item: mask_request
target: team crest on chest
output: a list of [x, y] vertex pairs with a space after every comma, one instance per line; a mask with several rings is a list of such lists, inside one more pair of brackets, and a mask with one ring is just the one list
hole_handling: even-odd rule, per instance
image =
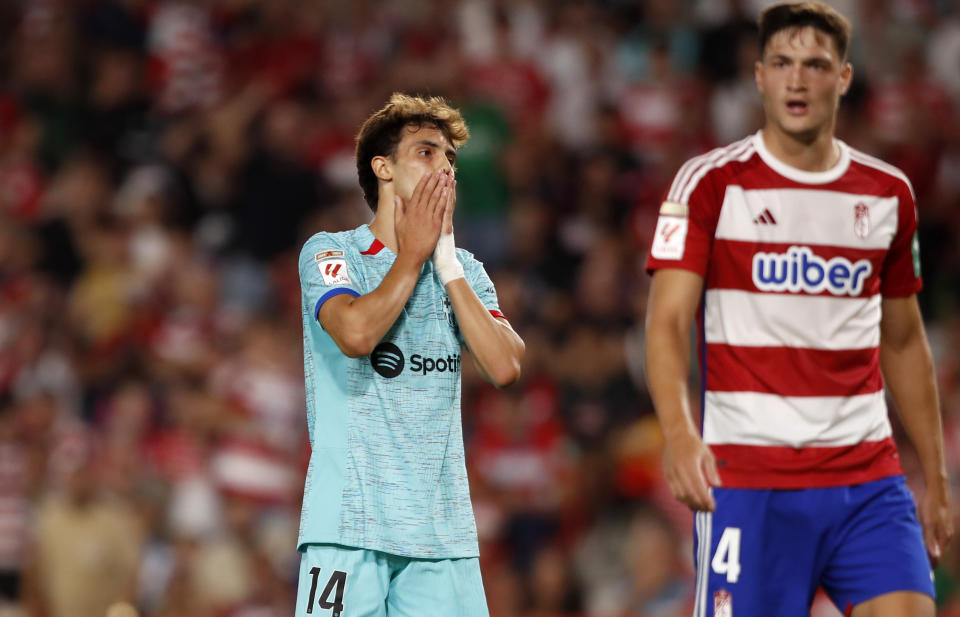
[[863, 203], [857, 203], [854, 207], [854, 231], [857, 237], [861, 239], [866, 239], [870, 233], [871, 226], [868, 206]]

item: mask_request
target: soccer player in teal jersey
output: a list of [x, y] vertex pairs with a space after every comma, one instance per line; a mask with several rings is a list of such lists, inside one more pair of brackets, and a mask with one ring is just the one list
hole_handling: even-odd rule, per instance
[[364, 122], [357, 139], [357, 168], [363, 195], [375, 214], [371, 222], [348, 232], [316, 234], [305, 243], [298, 260], [301, 283], [308, 426], [312, 452], [304, 493], [298, 548], [302, 552], [296, 616], [367, 617], [488, 616], [478, 563], [478, 545], [466, 474], [460, 414], [461, 346], [465, 344], [482, 376], [500, 388], [518, 379], [525, 345], [500, 312], [494, 287], [481, 264], [466, 251], [455, 248], [452, 222], [456, 198], [454, 167], [457, 150], [470, 136], [460, 113], [440, 99], [393, 94], [388, 104]]

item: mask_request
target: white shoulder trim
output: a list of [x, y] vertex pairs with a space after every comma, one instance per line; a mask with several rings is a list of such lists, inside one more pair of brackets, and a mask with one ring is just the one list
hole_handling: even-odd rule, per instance
[[751, 136], [724, 147], [718, 148], [689, 160], [678, 170], [667, 196], [667, 201], [686, 204], [701, 179], [711, 170], [722, 167], [733, 160], [745, 161], [754, 153]]

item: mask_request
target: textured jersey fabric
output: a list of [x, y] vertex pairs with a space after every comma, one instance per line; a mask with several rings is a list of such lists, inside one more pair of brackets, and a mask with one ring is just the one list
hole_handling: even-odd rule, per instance
[[[370, 355], [353, 359], [344, 355], [316, 319], [323, 302], [342, 292], [359, 297], [376, 289], [394, 262], [396, 255], [376, 240], [367, 225], [345, 232], [316, 234], [305, 243], [299, 258], [302, 302], [308, 428], [312, 452], [306, 479], [298, 544], [331, 543], [418, 558], [457, 558], [478, 556], [476, 527], [469, 497], [460, 417], [461, 339], [450, 302], [429, 261], [425, 264], [415, 288], [399, 318]], [[466, 279], [488, 310], [501, 317], [494, 288], [482, 265], [468, 252], [458, 249], [457, 255], [464, 267]]]
[[682, 268], [704, 276], [705, 286], [698, 324], [703, 392], [702, 435], [715, 454], [724, 486], [750, 488], [797, 488], [851, 484], [901, 473], [885, 402], [879, 360], [881, 298], [911, 296], [921, 288], [915, 233], [918, 224], [911, 184], [900, 170], [837, 142], [841, 155], [837, 166], [825, 172], [807, 172], [787, 166], [766, 150], [760, 133], [691, 160], [679, 170], [662, 207], [647, 269]]

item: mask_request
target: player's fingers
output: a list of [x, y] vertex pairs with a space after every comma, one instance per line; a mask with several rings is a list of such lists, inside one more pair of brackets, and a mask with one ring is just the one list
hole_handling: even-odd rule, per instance
[[944, 516], [939, 522], [935, 529], [935, 535], [938, 545], [942, 552], [952, 540], [954, 535], [954, 530], [953, 521], [949, 512], [946, 512]]
[[449, 191], [449, 179], [447, 175], [438, 171], [438, 182], [430, 201], [428, 208], [430, 213], [438, 222], [441, 220]]
[[421, 177], [414, 189], [411, 199], [411, 203], [416, 204], [420, 202], [427, 189], [427, 185], [432, 178], [433, 174], [428, 172]]
[[447, 204], [444, 211], [443, 230], [446, 233], [453, 233], [453, 215], [455, 210], [457, 197], [456, 192], [456, 188], [457, 184], [456, 180], [451, 180], [450, 187], [450, 191], [448, 197]]
[[939, 563], [942, 553], [940, 543], [937, 539], [934, 531], [928, 526], [924, 526], [924, 538], [925, 544], [931, 563], [934, 567]]
[[708, 451], [707, 455], [704, 457], [702, 467], [708, 483], [712, 486], [721, 486], [722, 484], [719, 474], [714, 456]]
[[713, 500], [704, 477], [698, 466], [694, 466], [685, 472], [683, 481], [685, 492], [688, 496], [693, 507], [698, 510], [705, 511], [712, 511]]

